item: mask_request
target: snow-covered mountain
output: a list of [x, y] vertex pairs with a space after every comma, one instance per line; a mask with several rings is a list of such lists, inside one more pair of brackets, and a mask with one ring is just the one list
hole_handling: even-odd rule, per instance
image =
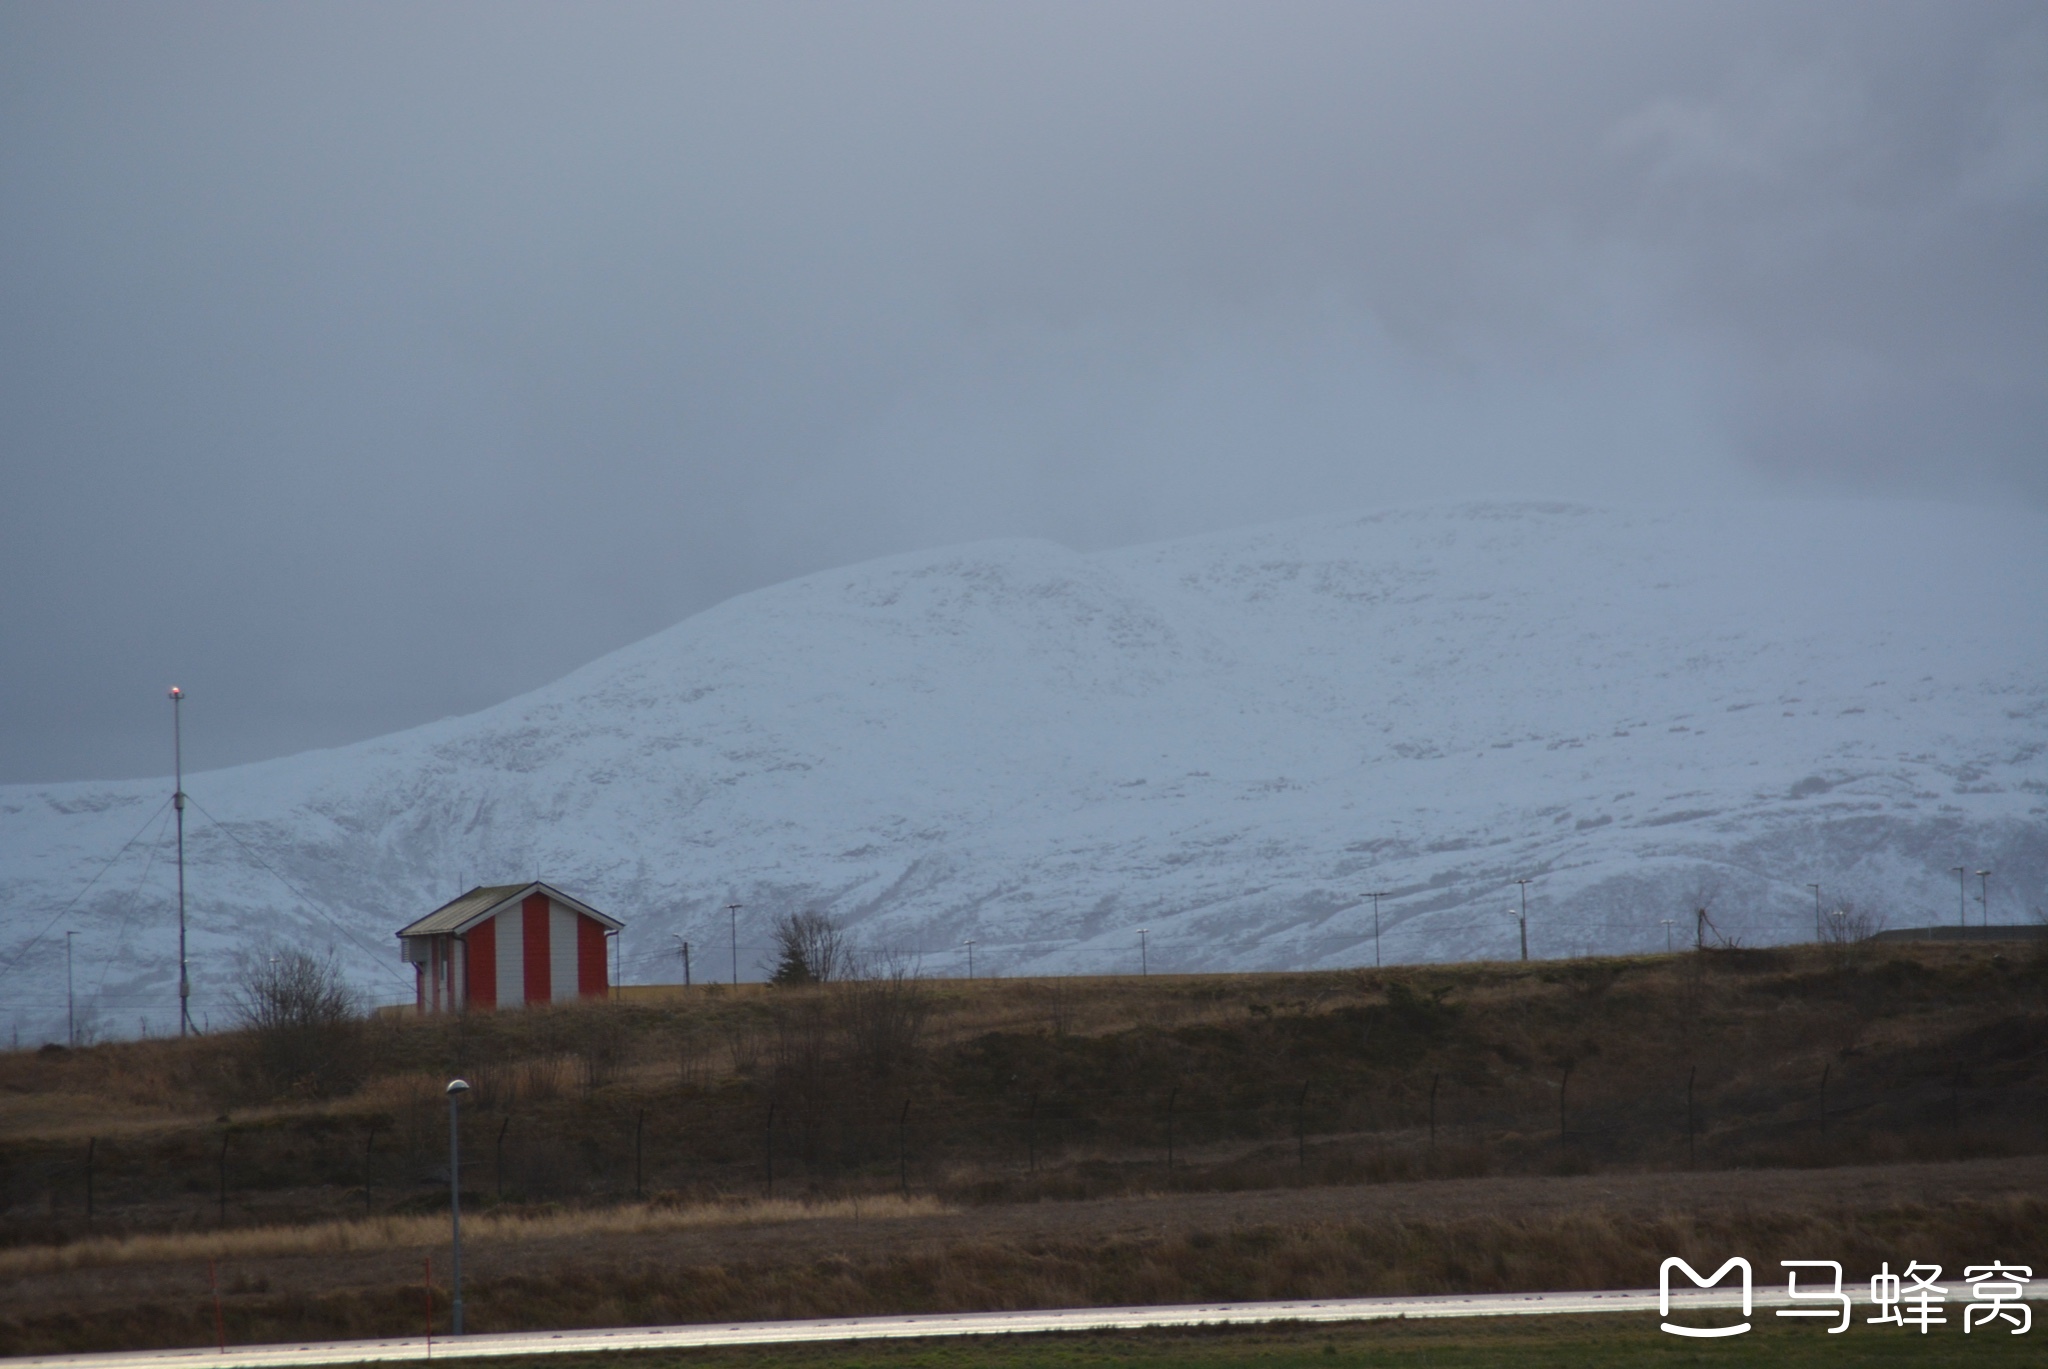
[[[1704, 897], [1722, 931], [1756, 944], [1811, 935], [1815, 882], [1829, 908], [1847, 897], [1901, 925], [1957, 916], [1956, 866], [1989, 867], [1992, 920], [2014, 921], [2048, 900], [2048, 518], [1935, 505], [1812, 503], [1619, 510], [1550, 504], [1462, 505], [1334, 517], [1091, 555], [1029, 540], [986, 543], [874, 561], [743, 595], [501, 706], [369, 742], [186, 778], [196, 1014], [221, 1015], [235, 960], [277, 938], [333, 948], [374, 997], [410, 996], [391, 931], [471, 883], [545, 878], [628, 921], [622, 951], [628, 980], [677, 979], [674, 936], [690, 938], [700, 978], [730, 973], [726, 904], [740, 902], [741, 973], [756, 974], [770, 916], [804, 906], [843, 916], [867, 942], [919, 952], [929, 972], [957, 973], [971, 937], [977, 973], [1136, 971], [1142, 926], [1153, 970], [1370, 965], [1375, 889], [1387, 961], [1515, 955], [1521, 879], [1526, 877], [1532, 954], [1663, 947]], [[0, 992], [25, 1036], [63, 1025], [63, 930], [75, 929], [78, 991], [108, 1032], [174, 1025], [174, 927], [166, 780], [0, 788]]]

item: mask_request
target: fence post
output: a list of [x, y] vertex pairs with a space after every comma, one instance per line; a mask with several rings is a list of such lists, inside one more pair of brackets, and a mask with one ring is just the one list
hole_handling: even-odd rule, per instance
[[1298, 1170], [1305, 1173], [1305, 1104], [1309, 1089], [1309, 1082], [1304, 1081], [1298, 1096], [1295, 1117], [1296, 1125]]
[[645, 1107], [637, 1110], [634, 1138], [634, 1193], [637, 1200], [643, 1197], [643, 1150], [642, 1139], [645, 1115]]
[[225, 1227], [225, 1210], [227, 1191], [227, 1180], [226, 1163], [229, 1140], [229, 1132], [225, 1127], [221, 1134], [221, 1142], [218, 1160], [218, 1225]]
[[1566, 1144], [1568, 1139], [1566, 1104], [1570, 1076], [1576, 1063], [1569, 1061], [1565, 1064], [1560, 1086], [1559, 1111], [1560, 1145]]
[[1036, 1173], [1035, 1118], [1038, 1096], [1035, 1090], [1030, 1093], [1027, 1115], [1027, 1173]]
[[1828, 1125], [1827, 1086], [1831, 1069], [1831, 1061], [1825, 1064], [1819, 1086], [1819, 1112], [1820, 1134], [1824, 1142], [1827, 1136]]
[[1166, 1117], [1166, 1168], [1170, 1175], [1174, 1167], [1175, 1136], [1174, 1132], [1175, 1110], [1178, 1089], [1175, 1085], [1169, 1093]]
[[1696, 1168], [1694, 1097], [1694, 1087], [1697, 1066], [1693, 1065], [1689, 1069], [1686, 1090], [1686, 1134], [1688, 1153], [1688, 1169]]
[[901, 1195], [907, 1199], [908, 1195], [907, 1172], [907, 1117], [910, 1106], [910, 1099], [906, 1096], [899, 1115], [898, 1134], [899, 1168], [899, 1183]]
[[92, 1227], [94, 1216], [94, 1189], [96, 1137], [89, 1137], [86, 1156], [85, 1177], [85, 1219], [88, 1230]]

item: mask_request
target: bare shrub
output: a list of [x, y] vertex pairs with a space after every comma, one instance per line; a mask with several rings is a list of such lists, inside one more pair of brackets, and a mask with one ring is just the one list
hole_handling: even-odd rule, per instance
[[915, 968], [904, 958], [899, 956], [871, 959], [862, 976], [846, 981], [839, 990], [852, 1059], [861, 1077], [877, 1084], [907, 1069], [916, 1058], [923, 1032], [933, 1009], [932, 999]]
[[1824, 918], [1821, 931], [1824, 943], [1835, 946], [1845, 946], [1867, 941], [1886, 926], [1887, 918], [1868, 904], [1860, 906], [1854, 902], [1845, 900]]
[[231, 1002], [239, 1025], [250, 1034], [251, 1053], [247, 1063], [260, 1086], [276, 1093], [321, 1097], [351, 1092], [361, 1081], [364, 1067], [360, 1041], [363, 1018], [358, 999], [332, 960], [291, 948], [248, 964]]
[[761, 1034], [753, 1023], [741, 1019], [721, 1024], [734, 1076], [741, 1078], [751, 1078], [758, 1072], [762, 1048]]
[[784, 915], [776, 921], [771, 933], [777, 957], [769, 982], [779, 985], [826, 983], [842, 977], [850, 967], [852, 951], [845, 933], [833, 919], [814, 910]]

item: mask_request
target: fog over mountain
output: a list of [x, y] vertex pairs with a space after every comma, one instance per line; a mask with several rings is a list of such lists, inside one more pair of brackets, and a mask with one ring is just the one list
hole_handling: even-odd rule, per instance
[[1337, 510], [1484, 498], [1667, 502], [1756, 497], [1902, 498], [2048, 510], [2048, 13], [2039, 0], [1126, 0], [473, 3], [68, 0], [0, 5], [0, 783], [141, 777], [170, 765], [166, 686], [189, 690], [187, 759], [209, 769], [357, 741], [498, 704], [738, 594], [877, 556], [1018, 536], [1094, 552]]
[[[960, 973], [972, 938], [976, 973], [1135, 972], [1140, 927], [1154, 971], [1370, 965], [1375, 955], [1371, 890], [1382, 891], [1379, 953], [1390, 961], [1515, 955], [1519, 878], [1527, 884], [1531, 953], [1661, 949], [1705, 902], [1721, 935], [1756, 944], [1811, 936], [1816, 882], [1828, 910], [1848, 901], [1899, 926], [1957, 917], [1956, 865], [1991, 868], [1989, 915], [2013, 922], [2048, 899], [2048, 517], [1929, 504], [1828, 502], [1616, 507], [1526, 502], [1407, 506], [1083, 555], [1044, 540], [991, 541], [864, 562], [738, 596], [503, 705], [347, 747], [186, 776], [195, 1016], [220, 1021], [238, 958], [283, 942], [329, 948], [374, 999], [410, 997], [391, 932], [469, 884], [544, 878], [628, 922], [621, 953], [629, 982], [679, 978], [676, 938], [689, 938], [700, 978], [731, 973], [726, 904], [739, 903], [740, 972], [758, 978], [769, 917], [811, 907], [844, 919], [865, 944], [909, 951], [932, 973]], [[79, 997], [104, 1032], [174, 1027], [175, 948], [167, 779], [0, 788], [0, 992], [24, 1037], [63, 1029], [63, 927], [74, 928]]]

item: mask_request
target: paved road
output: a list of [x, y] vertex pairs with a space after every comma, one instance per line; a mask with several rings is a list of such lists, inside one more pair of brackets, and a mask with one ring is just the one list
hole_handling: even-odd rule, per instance
[[[653, 1349], [1148, 1328], [1168, 1326], [1346, 1321], [1623, 1312], [1658, 1317], [1659, 1293], [1652, 1289], [1238, 1303], [852, 1318], [474, 1335], [461, 1338], [408, 1338], [213, 1348], [0, 1359], [3, 1369], [295, 1369], [302, 1367], [451, 1358], [499, 1357]], [[1738, 1290], [1673, 1290], [1673, 1311], [1740, 1307]], [[1782, 1289], [1758, 1288], [1752, 1301], [1760, 1309], [1789, 1305]]]

